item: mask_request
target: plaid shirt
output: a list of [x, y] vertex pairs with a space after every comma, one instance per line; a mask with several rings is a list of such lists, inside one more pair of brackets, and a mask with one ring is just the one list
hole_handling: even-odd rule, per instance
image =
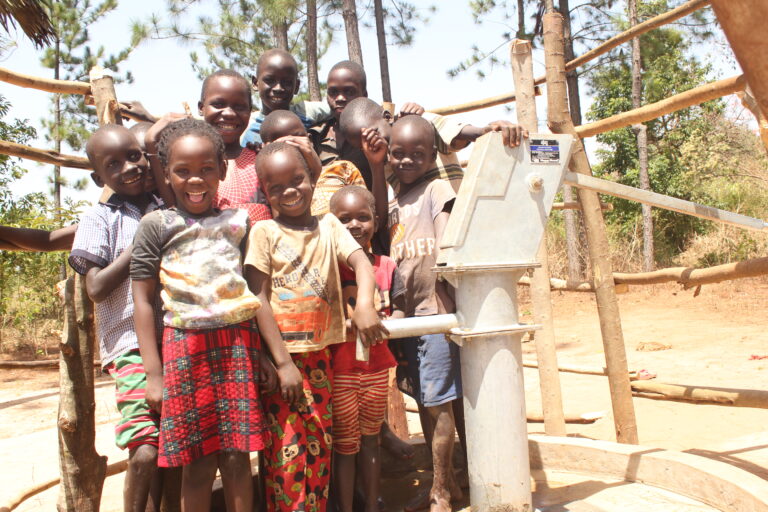
[[[114, 194], [109, 199], [100, 202], [85, 213], [80, 220], [69, 258], [69, 262], [73, 269], [80, 274], [85, 275], [91, 265], [101, 268], [107, 267], [132, 243], [143, 212], [135, 205]], [[102, 366], [106, 367], [115, 358], [138, 347], [133, 318], [134, 307], [130, 284], [130, 279], [126, 278], [114, 289], [106, 299], [96, 304], [97, 334], [99, 340]], [[146, 210], [146, 213], [162, 206], [162, 200], [153, 196]]]
[[262, 189], [255, 167], [256, 153], [249, 149], [243, 148], [240, 155], [234, 160], [228, 160], [227, 176], [219, 185], [218, 191], [214, 200], [214, 206], [221, 209], [241, 208], [247, 210], [252, 226], [258, 221], [271, 219], [272, 215], [267, 200], [266, 195]]

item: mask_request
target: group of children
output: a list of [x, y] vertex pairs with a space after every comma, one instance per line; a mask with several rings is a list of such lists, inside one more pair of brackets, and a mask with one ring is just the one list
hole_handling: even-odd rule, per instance
[[[286, 51], [270, 50], [260, 57], [252, 84], [261, 99], [261, 111], [252, 112], [251, 84], [236, 72], [222, 69], [203, 81], [198, 119], [170, 113], [151, 125], [141, 124], [133, 132], [114, 124], [95, 130], [86, 147], [95, 182], [111, 191], [81, 218], [78, 228], [44, 234], [30, 230], [0, 230], [1, 247], [40, 250], [71, 248], [70, 265], [85, 278], [87, 292], [96, 304], [102, 366], [115, 378], [121, 419], [116, 428], [117, 445], [129, 449], [129, 468], [125, 482], [125, 510], [157, 509], [166, 468], [182, 468], [181, 504], [184, 511], [209, 510], [213, 479], [219, 470], [228, 511], [251, 511], [254, 502], [249, 452], [262, 451], [267, 510], [325, 511], [330, 497], [340, 512], [352, 511], [356, 477], [366, 512], [379, 510], [380, 444], [407, 458], [411, 452], [384, 424], [390, 369], [396, 366], [398, 387], [416, 400], [435, 468], [432, 489], [409, 505], [410, 509], [448, 510], [462, 492], [451, 465], [455, 429], [464, 440], [459, 349], [441, 334], [387, 343], [382, 317], [399, 318], [453, 312], [453, 291], [431, 271], [462, 173], [453, 153], [489, 130], [502, 131], [505, 143], [515, 147], [526, 133], [504, 120], [480, 128], [437, 117], [427, 118], [419, 105], [407, 104], [396, 120], [367, 96], [365, 72], [349, 60], [335, 65], [329, 74], [327, 104], [291, 101], [299, 86], [297, 62]], [[356, 338], [371, 350], [368, 361], [356, 360]]]

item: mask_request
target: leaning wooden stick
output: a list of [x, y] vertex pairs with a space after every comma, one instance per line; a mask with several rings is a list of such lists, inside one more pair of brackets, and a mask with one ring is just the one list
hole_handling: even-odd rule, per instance
[[[628, 374], [626, 354], [617, 300], [613, 282], [609, 247], [599, 199], [595, 192], [579, 189], [578, 196], [582, 206], [593, 272], [593, 278], [607, 367], [617, 440], [623, 443], [638, 444], [636, 420]], [[567, 105], [562, 15], [549, 11], [544, 17], [544, 42], [547, 85], [548, 124], [553, 133], [563, 133], [576, 135]], [[591, 169], [581, 140], [576, 140], [569, 167], [574, 172], [591, 175]]]

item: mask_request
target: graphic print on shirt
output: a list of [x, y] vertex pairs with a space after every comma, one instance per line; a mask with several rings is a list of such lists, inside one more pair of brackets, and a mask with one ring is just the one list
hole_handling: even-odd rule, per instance
[[[389, 217], [389, 225], [391, 244], [391, 256], [395, 261], [399, 262], [405, 259], [421, 258], [433, 255], [435, 244], [435, 240], [434, 236], [423, 236], [405, 240], [406, 228], [405, 222], [401, 222], [401, 220], [418, 218], [422, 213], [422, 208], [424, 201], [423, 195], [415, 203], [411, 204], [399, 205], [391, 210]], [[426, 232], [422, 231], [421, 234], [426, 235]]]
[[308, 268], [301, 259], [301, 255], [284, 241], [277, 243], [276, 249], [285, 259], [289, 261], [294, 270], [284, 275], [273, 277], [272, 289], [290, 289], [293, 293], [284, 290], [279, 297], [285, 308], [284, 312], [275, 316], [285, 342], [300, 341], [311, 341], [316, 337], [322, 339], [330, 327], [332, 314], [329, 302], [329, 295], [326, 281], [317, 268]]

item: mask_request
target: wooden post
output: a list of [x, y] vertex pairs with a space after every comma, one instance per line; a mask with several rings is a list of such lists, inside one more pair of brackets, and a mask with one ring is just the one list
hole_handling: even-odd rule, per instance
[[[618, 305], [613, 282], [609, 248], [599, 199], [596, 193], [579, 189], [578, 195], [582, 208], [592, 265], [593, 278], [607, 367], [617, 441], [624, 443], [638, 444], [637, 429]], [[547, 82], [548, 124], [553, 133], [568, 133], [577, 138], [567, 107], [565, 84], [565, 70], [562, 21], [560, 13], [548, 12], [544, 17], [544, 44]], [[574, 172], [592, 174], [582, 142], [576, 139], [569, 167]]]
[[99, 510], [103, 483], [107, 466], [107, 457], [98, 455], [95, 448], [95, 411], [93, 359], [95, 340], [93, 306], [85, 291], [85, 280], [79, 276], [67, 278], [64, 297], [65, 315], [64, 337], [60, 346], [60, 397], [58, 419], [61, 482], [57, 507], [59, 511], [86, 512]]
[[100, 125], [111, 124], [122, 124], [122, 119], [120, 115], [120, 107], [116, 97], [113, 79], [110, 72], [98, 66], [94, 66], [90, 71], [89, 76], [91, 83], [91, 88], [97, 112], [98, 121]]
[[768, 119], [768, 40], [765, 36], [763, 24], [768, 16], [768, 4], [763, 0], [741, 0], [737, 2], [730, 0], [712, 0], [712, 7], [737, 59], [743, 70], [747, 81], [752, 91], [763, 116]]
[[[549, 435], [565, 436], [566, 432], [555, 344], [546, 237], [545, 232], [535, 258], [542, 266], [534, 269], [531, 281], [531, 298], [533, 305], [535, 323], [542, 325], [542, 329], [536, 333], [534, 338], [539, 366], [539, 373], [545, 433]], [[510, 57], [517, 100], [516, 105], [518, 122], [531, 133], [538, 133], [538, 125], [533, 78], [533, 71], [530, 42], [526, 40], [516, 40], [510, 43]]]

